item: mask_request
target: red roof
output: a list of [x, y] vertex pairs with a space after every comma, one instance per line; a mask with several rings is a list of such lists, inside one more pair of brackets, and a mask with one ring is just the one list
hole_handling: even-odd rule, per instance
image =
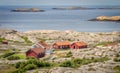
[[45, 50], [41, 48], [32, 48], [31, 50], [35, 52], [37, 54], [44, 52], [45, 52]]
[[78, 45], [79, 46], [83, 46], [88, 45], [84, 42], [74, 42], [76, 43], [72, 43]]
[[57, 42], [54, 44], [60, 45], [58, 46], [65, 45], [70, 45], [70, 42], [66, 41], [61, 41], [63, 42]]
[[[45, 47], [43, 48], [49, 49], [50, 47], [51, 46], [42, 41], [41, 41], [37, 43], [39, 44], [38, 45]], [[41, 46], [41, 48], [42, 48], [42, 47]]]

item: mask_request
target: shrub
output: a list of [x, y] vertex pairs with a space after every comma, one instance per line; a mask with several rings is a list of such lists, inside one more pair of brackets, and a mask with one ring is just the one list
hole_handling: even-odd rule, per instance
[[52, 64], [48, 62], [45, 62], [43, 63], [44, 67], [51, 67], [52, 65]]
[[78, 58], [76, 59], [75, 59], [72, 61], [76, 64], [81, 64], [82, 60]]
[[26, 63], [27, 64], [36, 64], [39, 60], [34, 58], [30, 58]]
[[94, 62], [103, 62], [109, 60], [109, 58], [105, 57], [101, 58], [93, 59]]
[[30, 70], [38, 68], [37, 67], [37, 66], [33, 64], [29, 64], [25, 66], [24, 69], [25, 70]]
[[70, 61], [65, 61], [59, 64], [61, 65], [58, 66], [65, 67], [72, 67], [73, 65], [74, 64]]
[[[23, 72], [26, 72], [27, 70], [32, 70], [32, 69], [35, 69], [39, 67], [52, 67], [53, 65], [52, 63], [49, 63], [49, 62], [39, 61], [38, 59], [31, 58], [27, 61], [26, 62], [19, 62], [15, 64], [15, 67], [19, 70], [15, 71], [13, 73], [23, 73]], [[19, 71], [20, 70], [20, 71]]]
[[120, 57], [120, 54], [118, 53], [114, 56], [119, 57]]
[[120, 58], [114, 58], [115, 63], [116, 62], [120, 62]]
[[17, 60], [21, 58], [17, 56], [16, 56], [10, 56], [6, 59], [11, 60]]
[[40, 61], [37, 59], [30, 59], [26, 62], [19, 62], [15, 64], [15, 67], [18, 68], [22, 68], [27, 65], [32, 64], [36, 65], [38, 67], [49, 67], [53, 66], [53, 64], [48, 62]]
[[67, 53], [66, 56], [67, 57], [72, 57], [73, 56], [71, 51]]
[[116, 72], [114, 73], [120, 73], [120, 66], [118, 65], [113, 68]]
[[19, 62], [15, 64], [15, 67], [18, 68], [22, 68], [28, 64], [25, 62]]
[[28, 61], [30, 65], [30, 63], [32, 63], [36, 65], [38, 67], [51, 67], [52, 65], [52, 64], [48, 62], [40, 61], [36, 59]]

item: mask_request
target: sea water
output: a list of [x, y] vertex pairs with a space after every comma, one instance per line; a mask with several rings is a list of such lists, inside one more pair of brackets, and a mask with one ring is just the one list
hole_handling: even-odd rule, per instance
[[[77, 10], [56, 10], [51, 8], [59, 7], [63, 7], [61, 6], [0, 6], [0, 29], [12, 29], [25, 32], [23, 31], [38, 30], [73, 30], [83, 32], [107, 32], [116, 31], [120, 31], [120, 22], [102, 21], [88, 21], [88, 20], [96, 18], [98, 16], [104, 16], [102, 15], [109, 16], [116, 16], [120, 15], [120, 9], [95, 9]], [[17, 8], [39, 8], [45, 10], [45, 12], [12, 12], [10, 11]], [[110, 7], [110, 6], [85, 6], [88, 7], [96, 8], [103, 7]], [[118, 7], [117, 5], [116, 7]]]

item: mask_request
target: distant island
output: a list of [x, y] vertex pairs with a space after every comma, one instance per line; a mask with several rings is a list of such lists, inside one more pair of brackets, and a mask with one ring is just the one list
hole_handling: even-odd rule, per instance
[[94, 19], [89, 20], [91, 21], [120, 21], [120, 16], [99, 16]]
[[10, 11], [15, 12], [44, 12], [46, 10], [42, 10], [38, 8], [18, 8]]
[[68, 7], [59, 7], [53, 8], [51, 9], [58, 10], [82, 10], [95, 9], [120, 9], [120, 8], [112, 8], [114, 7], [110, 8], [91, 8], [87, 7], [75, 6], [70, 6]]
[[72, 6], [70, 7], [65, 7], [53, 8], [51, 9], [60, 10], [77, 10], [84, 9], [82, 10], [91, 9], [95, 9], [93, 8], [89, 8], [77, 6]]

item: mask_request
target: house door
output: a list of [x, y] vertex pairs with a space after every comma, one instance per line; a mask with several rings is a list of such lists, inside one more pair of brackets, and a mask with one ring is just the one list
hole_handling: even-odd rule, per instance
[[73, 46], [74, 49], [77, 47]]

